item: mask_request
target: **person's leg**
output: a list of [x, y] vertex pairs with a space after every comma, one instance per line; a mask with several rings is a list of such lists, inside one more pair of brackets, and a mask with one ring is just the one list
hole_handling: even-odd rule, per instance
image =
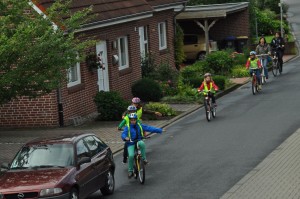
[[133, 166], [134, 156], [134, 152], [135, 146], [133, 145], [131, 145], [127, 147], [128, 151], [128, 170], [129, 172], [133, 172]]
[[[280, 64], [281, 67], [280, 68], [282, 69], [283, 62], [282, 57], [283, 59], [283, 54], [281, 50], [279, 50], [277, 51], [278, 55], [278, 60]], [[280, 71], [281, 73], [281, 70]]]
[[146, 157], [146, 152], [145, 145], [144, 141], [140, 140], [139, 142], [138, 140], [138, 145], [141, 151], [142, 158], [143, 160], [147, 160]]
[[266, 79], [268, 79], [268, 68], [267, 64], [268, 66], [268, 62], [267, 58], [262, 60], [264, 72]]
[[126, 163], [127, 162], [128, 152], [127, 146], [127, 142], [124, 143], [123, 157], [123, 163]]
[[261, 85], [261, 74], [259, 70], [256, 70], [256, 74], [257, 80], [259, 85]]

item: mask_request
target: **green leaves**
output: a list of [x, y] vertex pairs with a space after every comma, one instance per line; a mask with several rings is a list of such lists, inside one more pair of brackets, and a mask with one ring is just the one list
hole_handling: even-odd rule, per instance
[[[36, 97], [50, 92], [60, 86], [61, 82], [66, 81], [66, 70], [78, 62], [78, 52], [80, 57], [84, 55], [81, 53], [95, 41], [79, 41], [80, 35], [75, 35], [74, 31], [83, 23], [88, 19], [87, 15], [90, 10], [84, 10], [71, 14], [68, 8], [69, 0], [68, 2], [60, 0], [53, 4], [53, 6], [46, 11], [48, 17], [44, 17], [33, 10], [28, 1], [22, 0], [5, 0], [0, 3], [0, 71], [0, 104], [4, 104], [12, 99], [22, 96]], [[57, 29], [54, 28], [53, 23], [57, 25]]]

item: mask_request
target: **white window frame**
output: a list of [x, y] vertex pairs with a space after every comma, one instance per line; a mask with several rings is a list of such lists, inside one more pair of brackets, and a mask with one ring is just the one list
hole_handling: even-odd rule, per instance
[[[80, 64], [78, 61], [75, 65], [75, 66], [72, 67], [68, 69], [68, 82], [67, 86], [68, 88], [76, 85], [81, 84], [81, 77], [80, 68]], [[76, 68], [77, 76], [77, 80], [76, 80], [72, 82], [71, 83], [72, 77], [72, 75], [71, 68]]]
[[[166, 26], [166, 22], [160, 22], [159, 24], [158, 22], [158, 27], [159, 43], [159, 50], [162, 50], [167, 49], [167, 38], [166, 31], [167, 33]], [[163, 38], [161, 38], [161, 24], [163, 28], [162, 36]], [[161, 44], [162, 40], [163, 39], [164, 43], [163, 45]]]
[[[119, 37], [118, 39], [117, 46], [118, 44], [118, 49], [119, 65], [119, 70], [121, 70], [125, 69], [129, 67], [129, 60], [128, 45], [128, 40], [127, 36], [121, 36], [123, 37]], [[121, 48], [121, 42], [120, 44], [121, 39], [124, 39], [125, 43], [125, 55], [126, 63], [125, 65], [121, 65], [122, 63]]]

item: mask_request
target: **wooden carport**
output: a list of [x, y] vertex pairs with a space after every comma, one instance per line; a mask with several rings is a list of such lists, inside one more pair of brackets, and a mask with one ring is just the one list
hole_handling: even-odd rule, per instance
[[205, 33], [206, 53], [207, 55], [209, 52], [209, 33], [210, 29], [214, 26], [219, 19], [225, 18], [230, 14], [237, 12], [239, 12], [248, 8], [249, 2], [244, 2], [240, 3], [236, 3], [218, 4], [207, 5], [193, 6], [187, 6], [185, 10], [178, 15], [176, 16], [176, 20], [191, 20], [195, 22], [200, 28], [202, 28]]

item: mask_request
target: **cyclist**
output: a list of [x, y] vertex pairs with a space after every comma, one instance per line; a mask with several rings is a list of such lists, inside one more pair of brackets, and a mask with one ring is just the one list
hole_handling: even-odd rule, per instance
[[149, 162], [147, 161], [146, 157], [146, 153], [145, 144], [142, 138], [148, 135], [144, 132], [146, 131], [152, 133], [157, 133], [161, 134], [163, 130], [160, 128], [158, 128], [151, 126], [146, 125], [141, 123], [137, 121], [138, 117], [136, 113], [131, 113], [130, 115], [129, 113], [130, 124], [126, 126], [121, 136], [122, 140], [127, 141], [128, 143], [127, 147], [128, 153], [128, 176], [130, 179], [133, 175], [133, 167], [134, 155], [135, 143], [129, 141], [134, 140], [138, 140], [137, 144], [140, 148], [142, 157], [145, 165]]
[[[256, 52], [258, 55], [265, 54], [271, 54], [271, 50], [269, 45], [266, 42], [265, 38], [263, 37], [261, 37], [259, 41], [259, 43], [256, 48]], [[266, 76], [266, 79], [268, 79], [268, 70], [267, 66], [268, 62], [268, 56], [261, 56], [260, 58], [260, 62], [261, 61], [265, 76]]]
[[283, 59], [282, 61], [282, 59], [284, 51], [284, 44], [285, 46], [284, 40], [281, 36], [281, 33], [276, 31], [275, 36], [272, 40], [270, 44], [272, 48], [272, 53], [276, 52], [278, 57], [278, 60], [280, 64], [280, 72], [282, 72]]
[[259, 59], [256, 57], [256, 53], [255, 51], [251, 51], [250, 53], [250, 57], [248, 59], [246, 64], [246, 68], [249, 69], [250, 76], [252, 76], [253, 70], [257, 71], [256, 72], [256, 76], [258, 81], [259, 86], [258, 84], [258, 89], [261, 90], [261, 83], [260, 72], [259, 70], [255, 70], [261, 68], [261, 64]]
[[[142, 116], [143, 113], [154, 114], [158, 116], [162, 116], [163, 115], [159, 112], [152, 111], [144, 109], [143, 109], [140, 98], [136, 97], [135, 96], [132, 100], [132, 105], [133, 105], [137, 108], [136, 112], [139, 120], [141, 120]], [[127, 113], [128, 115], [128, 111], [126, 112], [124, 112], [122, 118], [124, 118]]]
[[[118, 130], [122, 130], [122, 128], [126, 125], [127, 127], [130, 123], [129, 114], [132, 113], [136, 113], [137, 108], [135, 106], [131, 105], [129, 107], [128, 105], [127, 111], [128, 113], [126, 114], [121, 122], [118, 127]], [[127, 163], [128, 154], [127, 149], [127, 142], [124, 143], [123, 157], [123, 161], [122, 161], [124, 164]]]
[[213, 81], [211, 76], [213, 76], [209, 73], [205, 73], [204, 76], [204, 80], [200, 86], [198, 90], [199, 92], [203, 91], [204, 96], [208, 95], [212, 100], [212, 102], [215, 107], [217, 106], [215, 96], [214, 97], [215, 92], [219, 90], [218, 86], [213, 82], [215, 81]]

